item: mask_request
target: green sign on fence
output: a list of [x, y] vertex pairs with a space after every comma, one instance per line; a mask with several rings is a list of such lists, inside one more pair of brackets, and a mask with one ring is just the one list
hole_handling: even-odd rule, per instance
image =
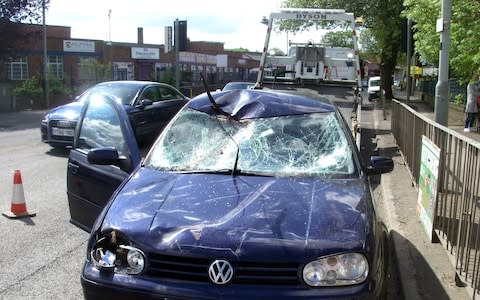
[[431, 241], [433, 238], [433, 212], [435, 207], [437, 196], [437, 182], [439, 165], [440, 149], [430, 140], [426, 136], [422, 136], [422, 141], [421, 158], [418, 196], [417, 203], [417, 213]]

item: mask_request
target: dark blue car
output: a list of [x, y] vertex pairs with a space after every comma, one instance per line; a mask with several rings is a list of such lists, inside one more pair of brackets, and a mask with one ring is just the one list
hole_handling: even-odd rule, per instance
[[163, 128], [178, 111], [190, 100], [172, 86], [163, 83], [144, 81], [110, 81], [100, 83], [90, 88], [80, 96], [73, 102], [52, 109], [47, 112], [41, 122], [41, 137], [42, 141], [56, 148], [60, 148], [71, 147], [73, 143], [75, 130], [76, 126], [83, 104], [87, 98], [97, 97], [107, 95], [116, 99], [116, 101], [124, 105], [126, 111], [129, 116], [135, 135], [139, 142], [151, 143], [158, 135]]
[[368, 176], [391, 171], [393, 166], [391, 158], [373, 157], [370, 166], [363, 166], [349, 129], [336, 107], [328, 102], [287, 94], [255, 90], [237, 90], [200, 95], [192, 100], [172, 119], [143, 160], [124, 107], [107, 97], [86, 102], [77, 129], [74, 146], [69, 155], [67, 187], [72, 222], [91, 233], [81, 279], [85, 299], [329, 299], [333, 298], [380, 299], [385, 291], [387, 244], [385, 227], [375, 212]]

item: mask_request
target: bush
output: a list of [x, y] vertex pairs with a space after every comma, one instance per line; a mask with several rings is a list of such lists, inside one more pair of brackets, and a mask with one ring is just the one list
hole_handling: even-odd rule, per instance
[[43, 92], [43, 88], [41, 86], [41, 82], [39, 77], [37, 76], [33, 76], [33, 77], [23, 82], [21, 86], [14, 89], [14, 93], [16, 96], [23, 97], [30, 99], [37, 99], [41, 97], [42, 97]]
[[457, 94], [454, 98], [455, 104], [459, 105], [463, 105], [465, 102], [465, 98], [463, 94]]

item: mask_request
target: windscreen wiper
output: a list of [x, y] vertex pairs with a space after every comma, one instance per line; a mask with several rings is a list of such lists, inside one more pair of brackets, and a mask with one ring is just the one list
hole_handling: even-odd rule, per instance
[[217, 113], [225, 116], [229, 118], [237, 121], [232, 115], [224, 111], [215, 101], [210, 92], [206, 81], [203, 75], [203, 72], [200, 72], [200, 76], [205, 90], [207, 94], [209, 100], [212, 104], [212, 106], [213, 110]]
[[[233, 120], [237, 122], [239, 121], [236, 119], [230, 114], [226, 112], [216, 103], [214, 99], [211, 95], [206, 81], [203, 75], [203, 72], [200, 72], [200, 76], [210, 102], [212, 103], [212, 106], [213, 110], [219, 114], [226, 116], [229, 120]], [[238, 144], [232, 136], [223, 126], [219, 120], [219, 124], [222, 129], [230, 138], [236, 146], [237, 150], [236, 151], [236, 155], [234, 165], [232, 170], [231, 171], [232, 176], [236, 174], [237, 172], [237, 168], [239, 157], [239, 153], [240, 149]]]

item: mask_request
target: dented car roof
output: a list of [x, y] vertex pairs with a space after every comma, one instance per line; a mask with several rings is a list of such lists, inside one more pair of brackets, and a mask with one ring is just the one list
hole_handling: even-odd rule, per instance
[[[219, 108], [236, 120], [246, 119], [263, 118], [292, 115], [327, 112], [334, 112], [335, 110], [332, 104], [309, 98], [286, 93], [282, 93], [260, 90], [235, 90], [224, 92], [217, 92], [211, 94]], [[206, 92], [189, 102], [188, 107], [212, 115], [217, 114]]]

